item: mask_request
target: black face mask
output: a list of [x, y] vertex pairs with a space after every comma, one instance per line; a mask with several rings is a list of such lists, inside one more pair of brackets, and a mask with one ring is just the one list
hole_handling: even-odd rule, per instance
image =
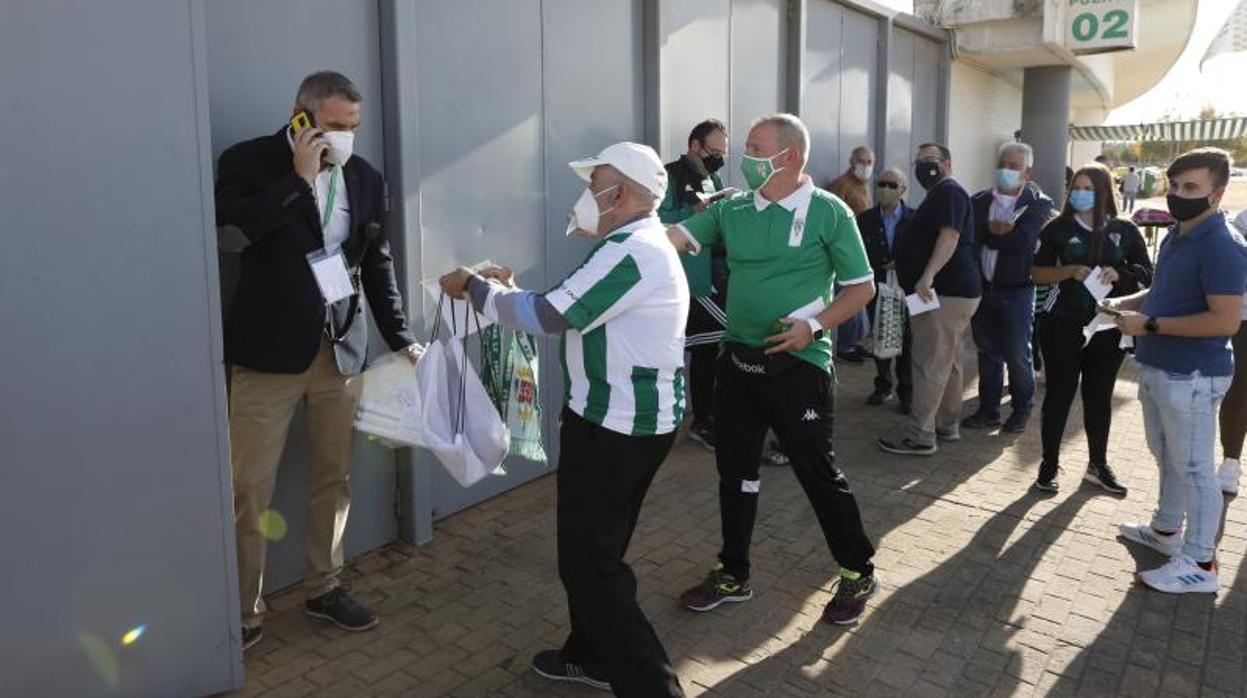
[[704, 166], [709, 173], [713, 173], [724, 167], [725, 161], [723, 157], [719, 155], [710, 155], [702, 158], [702, 162]]
[[916, 162], [914, 168], [915, 178], [924, 189], [928, 190], [938, 182], [941, 177], [941, 172], [939, 162]]
[[1175, 220], [1182, 222], [1196, 218], [1212, 207], [1208, 197], [1184, 198], [1170, 192], [1166, 197], [1168, 209]]

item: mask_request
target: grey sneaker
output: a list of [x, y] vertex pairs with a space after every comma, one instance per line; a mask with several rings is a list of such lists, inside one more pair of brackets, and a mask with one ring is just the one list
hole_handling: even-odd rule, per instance
[[690, 428], [688, 432], [689, 438], [698, 443], [708, 450], [713, 452], [717, 446], [715, 431], [712, 424], [694, 423]]
[[1135, 523], [1119, 524], [1119, 532], [1122, 537], [1129, 541], [1149, 547], [1171, 558], [1180, 554], [1183, 546], [1183, 538], [1179, 533], [1161, 534], [1157, 532], [1149, 524]]
[[995, 414], [986, 413], [979, 411], [963, 419], [961, 423], [961, 427], [972, 429], [981, 429], [999, 426], [1001, 422], [999, 415]]
[[343, 587], [338, 587], [327, 593], [308, 600], [305, 607], [305, 613], [309, 616], [328, 620], [344, 630], [353, 631], [364, 631], [372, 629], [379, 624], [379, 618], [371, 611], [352, 599]]
[[927, 445], [916, 442], [906, 437], [882, 437], [877, 440], [878, 447], [883, 451], [899, 455], [928, 456], [936, 454], [937, 448], [934, 444]]
[[1127, 488], [1120, 484], [1111, 468], [1106, 464], [1089, 464], [1086, 472], [1084, 475], [1084, 480], [1100, 487], [1111, 494], [1122, 496], [1127, 495]]
[[1025, 432], [1030, 416], [1029, 412], [1020, 412], [1012, 412], [1001, 428], [1001, 431], [1008, 433], [1021, 433]]
[[597, 668], [562, 660], [561, 651], [552, 649], [539, 652], [533, 657], [531, 665], [535, 673], [547, 679], [555, 681], [579, 683], [604, 691], [612, 691], [611, 686], [603, 671]]
[[262, 626], [249, 627], [243, 626], [241, 634], [242, 648], [244, 651], [258, 644], [263, 638], [263, 633]]
[[1059, 466], [1045, 461], [1041, 462], [1038, 476], [1032, 487], [1037, 491], [1047, 493], [1055, 493], [1059, 491], [1059, 485], [1057, 480], [1060, 470]]

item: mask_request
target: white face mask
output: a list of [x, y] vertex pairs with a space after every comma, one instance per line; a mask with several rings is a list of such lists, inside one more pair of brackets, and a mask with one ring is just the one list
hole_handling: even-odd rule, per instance
[[868, 181], [871, 177], [873, 170], [872, 166], [861, 164], [855, 164], [853, 167], [854, 176], [861, 181]]
[[599, 221], [601, 216], [612, 211], [614, 207], [600, 212], [596, 198], [615, 189], [619, 186], [615, 185], [595, 194], [587, 186], [575, 203], [566, 233], [568, 235], [582, 231], [590, 235], [598, 234]]
[[354, 131], [326, 131], [321, 135], [329, 146], [326, 152], [326, 159], [330, 164], [342, 166], [352, 157], [353, 151]]

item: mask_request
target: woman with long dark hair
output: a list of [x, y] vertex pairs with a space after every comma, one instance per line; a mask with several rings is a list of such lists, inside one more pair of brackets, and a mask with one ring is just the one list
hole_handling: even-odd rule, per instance
[[1105, 166], [1093, 162], [1075, 172], [1063, 211], [1041, 231], [1040, 246], [1033, 263], [1032, 274], [1035, 284], [1056, 284], [1047, 302], [1047, 312], [1039, 319], [1038, 338], [1046, 365], [1046, 391], [1042, 409], [1043, 457], [1034, 489], [1056, 493], [1060, 445], [1072, 402], [1081, 382], [1084, 419], [1090, 457], [1084, 479], [1116, 495], [1127, 494], [1107, 463], [1107, 443], [1111, 422], [1113, 389], [1125, 352], [1120, 346], [1122, 334], [1114, 327], [1096, 332], [1088, 340], [1083, 331], [1097, 315], [1097, 302], [1084, 281], [1094, 272], [1113, 287], [1107, 297], [1126, 296], [1150, 285], [1153, 269], [1144, 239], [1135, 224], [1118, 218], [1111, 175]]

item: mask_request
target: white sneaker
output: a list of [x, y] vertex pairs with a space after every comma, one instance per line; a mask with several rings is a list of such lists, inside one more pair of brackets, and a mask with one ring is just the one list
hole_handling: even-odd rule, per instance
[[1241, 473], [1241, 465], [1238, 459], [1225, 458], [1222, 463], [1218, 472], [1218, 478], [1223, 494], [1236, 495], [1238, 492]]
[[1204, 570], [1192, 559], [1183, 555], [1178, 555], [1157, 569], [1140, 572], [1137, 577], [1146, 585], [1161, 592], [1177, 594], [1186, 593], [1216, 593], [1219, 589], [1218, 569], [1214, 561], [1212, 570]]
[[1119, 533], [1128, 540], [1151, 548], [1160, 552], [1171, 558], [1179, 555], [1183, 544], [1182, 537], [1177, 533], [1166, 535], [1157, 534], [1150, 524], [1127, 523], [1119, 525]]

